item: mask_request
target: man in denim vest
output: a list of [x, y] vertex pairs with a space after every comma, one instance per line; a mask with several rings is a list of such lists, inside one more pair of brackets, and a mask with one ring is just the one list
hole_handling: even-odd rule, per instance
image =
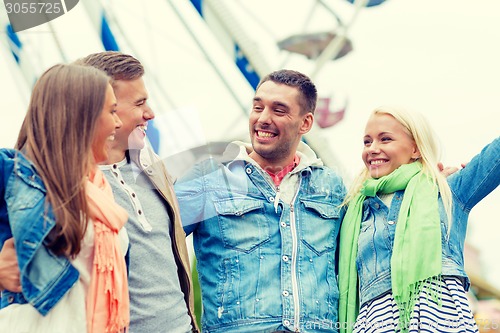
[[203, 299], [202, 328], [204, 332], [267, 332], [282, 331], [305, 332], [337, 332], [338, 290], [336, 275], [336, 257], [337, 237], [344, 212], [340, 207], [345, 195], [343, 180], [332, 170], [324, 166], [314, 153], [300, 138], [312, 128], [317, 97], [316, 88], [307, 76], [292, 70], [280, 70], [267, 75], [257, 87], [249, 120], [251, 143], [234, 142], [228, 146], [222, 161], [210, 159], [195, 166], [175, 184], [185, 231], [193, 234], [197, 264]]

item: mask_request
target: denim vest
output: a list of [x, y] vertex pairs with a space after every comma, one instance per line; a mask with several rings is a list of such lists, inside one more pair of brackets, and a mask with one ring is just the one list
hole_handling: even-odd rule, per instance
[[[464, 287], [467, 291], [470, 284], [465, 271], [463, 254], [467, 227], [468, 216], [471, 209], [500, 184], [500, 138], [497, 138], [470, 161], [463, 169], [448, 177], [448, 182], [451, 189], [453, 202], [452, 207], [452, 222], [449, 230], [447, 217], [441, 197], [439, 200], [439, 210], [441, 223], [442, 245], [442, 275], [455, 276], [461, 277], [465, 283]], [[360, 284], [361, 304], [369, 301], [391, 290], [391, 269], [390, 264], [398, 214], [405, 191], [400, 191], [395, 193], [389, 209], [378, 197], [367, 198], [363, 204], [363, 214], [358, 244], [357, 267]]]
[[43, 242], [47, 235], [54, 226], [55, 222], [51, 209], [45, 204], [46, 192], [43, 182], [36, 172], [34, 167], [20, 152], [9, 149], [0, 149], [0, 248], [7, 239], [14, 235], [14, 239], [21, 276], [22, 293], [13, 293], [6, 290], [1, 293], [0, 309], [14, 303], [29, 303], [43, 315], [47, 314], [79, 278], [79, 273], [64, 256], [56, 256], [43, 246]]
[[285, 328], [302, 332], [336, 332], [338, 317], [338, 290], [336, 266], [337, 237], [344, 212], [340, 207], [345, 195], [345, 188], [340, 177], [331, 170], [321, 165], [298, 166], [292, 173], [297, 173], [298, 184], [291, 202], [284, 202], [277, 194], [279, 190], [261, 168], [244, 160], [237, 160], [227, 163], [216, 163], [213, 159], [197, 165], [175, 184], [183, 221], [187, 234], [192, 232], [203, 301], [202, 332], [268, 332]]

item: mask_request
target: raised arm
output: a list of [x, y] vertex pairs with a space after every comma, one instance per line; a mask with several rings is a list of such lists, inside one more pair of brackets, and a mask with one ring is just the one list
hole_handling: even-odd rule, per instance
[[451, 189], [455, 196], [462, 204], [466, 208], [470, 210], [479, 202], [499, 185], [500, 181], [500, 137], [498, 137], [482, 149], [480, 153], [475, 156], [467, 165], [467, 166], [449, 177], [448, 179]]

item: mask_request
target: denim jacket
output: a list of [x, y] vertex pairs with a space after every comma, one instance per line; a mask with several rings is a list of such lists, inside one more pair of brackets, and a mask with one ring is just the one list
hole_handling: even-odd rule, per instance
[[[500, 138], [496, 138], [468, 163], [465, 168], [448, 177], [448, 181], [452, 194], [452, 222], [449, 229], [447, 216], [441, 198], [439, 198], [439, 207], [441, 224], [442, 244], [442, 275], [461, 277], [465, 284], [463, 288], [467, 290], [470, 284], [464, 269], [464, 261], [463, 257], [468, 218], [471, 209], [498, 186], [500, 182]], [[358, 243], [357, 268], [360, 281], [361, 305], [391, 290], [391, 272], [390, 264], [398, 215], [404, 193], [404, 190], [395, 193], [389, 209], [378, 197], [368, 198], [363, 204], [363, 215]]]
[[248, 157], [247, 152], [251, 147], [236, 143], [240, 152], [237, 158], [227, 162], [206, 161], [197, 165], [175, 184], [183, 221], [187, 234], [192, 232], [203, 301], [202, 332], [271, 332], [278, 329], [286, 329], [303, 332], [335, 332], [338, 319], [338, 289], [336, 273], [336, 258], [337, 238], [344, 211], [339, 208], [345, 196], [345, 187], [340, 177], [333, 171], [323, 166], [309, 147], [302, 143], [299, 147], [300, 164], [284, 178], [280, 186], [276, 187], [267, 173]]
[[21, 277], [22, 293], [13, 293], [6, 290], [1, 293], [0, 309], [14, 303], [29, 303], [43, 315], [47, 314], [79, 278], [79, 273], [64, 256], [56, 256], [47, 249], [43, 243], [47, 235], [54, 226], [55, 222], [52, 212], [45, 203], [46, 191], [43, 182], [36, 172], [34, 167], [20, 152], [9, 149], [0, 149], [0, 247], [9, 238], [13, 236], [15, 244]]

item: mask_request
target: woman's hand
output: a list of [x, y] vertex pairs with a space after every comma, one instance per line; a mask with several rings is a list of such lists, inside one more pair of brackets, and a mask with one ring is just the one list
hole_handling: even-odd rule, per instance
[[[443, 176], [446, 177], [447, 177], [458, 171], [460, 169], [457, 167], [444, 167], [442, 163], [440, 161], [438, 164], [438, 168]], [[467, 164], [463, 163], [462, 162], [461, 166], [463, 169], [466, 165]]]
[[0, 290], [8, 290], [14, 292], [21, 292], [20, 278], [20, 274], [14, 242], [13, 238], [9, 238], [11, 239], [6, 240], [0, 253]]

